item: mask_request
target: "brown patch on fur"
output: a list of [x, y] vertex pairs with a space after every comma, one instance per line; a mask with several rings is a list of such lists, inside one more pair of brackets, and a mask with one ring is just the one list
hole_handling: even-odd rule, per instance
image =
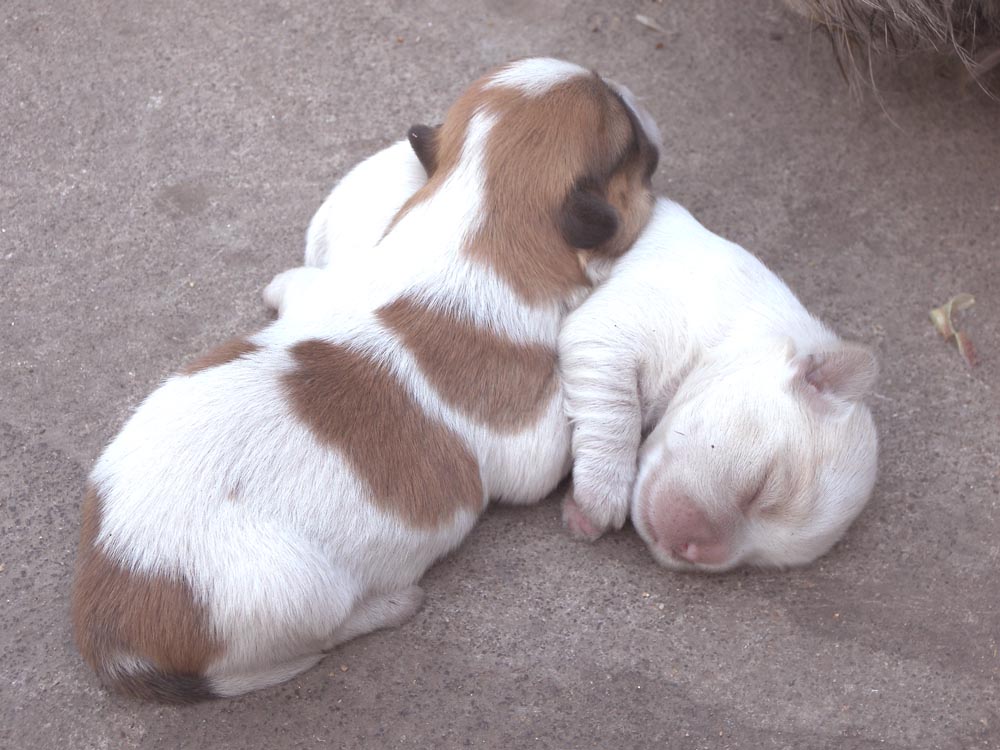
[[516, 430], [534, 422], [558, 389], [555, 352], [544, 346], [519, 344], [501, 335], [404, 297], [380, 309], [377, 313], [380, 321], [400, 336], [404, 344], [416, 359], [423, 373], [446, 402], [470, 417], [498, 430]]
[[75, 640], [82, 655], [108, 686], [139, 697], [182, 702], [213, 697], [203, 674], [206, 667], [222, 653], [224, 647], [211, 632], [205, 607], [197, 601], [188, 582], [161, 575], [134, 572], [109, 557], [97, 542], [101, 524], [101, 497], [93, 486], [87, 488], [83, 504], [81, 534], [72, 599], [72, 612]]
[[514, 88], [489, 89], [495, 111], [502, 113], [485, 146], [485, 221], [466, 249], [470, 257], [494, 269], [526, 302], [537, 304], [564, 297], [589, 283], [579, 267], [575, 252], [560, 233], [561, 211], [570, 192], [584, 181], [586, 190], [603, 198], [608, 178], [616, 167], [619, 154], [626, 150], [633, 132], [623, 104], [595, 74], [558, 84], [541, 96], [531, 97]]
[[387, 366], [355, 350], [319, 340], [306, 340], [290, 348], [297, 367], [285, 376], [285, 387], [296, 414], [320, 440], [341, 452], [357, 475], [371, 487], [373, 504], [413, 527], [430, 529], [443, 525], [463, 508], [479, 514], [485, 504], [478, 464], [460, 437], [445, 425], [426, 415]]
[[201, 371], [226, 364], [258, 351], [260, 347], [247, 339], [242, 337], [236, 337], [201, 355], [180, 369], [178, 374], [185, 375], [193, 375]]
[[541, 305], [559, 301], [588, 282], [573, 249], [560, 230], [567, 199], [574, 190], [586, 191], [607, 201], [624, 216], [611, 240], [592, 249], [597, 253], [619, 255], [631, 246], [650, 215], [653, 203], [650, 164], [655, 168], [657, 152], [620, 96], [595, 74], [581, 75], [554, 85], [543, 94], [531, 96], [516, 88], [487, 86], [495, 72], [477, 81], [452, 107], [436, 135], [437, 168], [432, 177], [404, 204], [391, 226], [441, 188], [460, 161], [469, 123], [478, 111], [498, 118], [485, 144], [485, 176], [483, 222], [465, 248], [469, 257], [493, 269], [528, 304]]

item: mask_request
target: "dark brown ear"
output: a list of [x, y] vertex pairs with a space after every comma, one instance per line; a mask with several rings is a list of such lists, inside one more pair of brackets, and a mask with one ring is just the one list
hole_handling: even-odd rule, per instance
[[407, 134], [410, 145], [424, 168], [429, 179], [437, 168], [437, 141], [436, 137], [440, 126], [432, 127], [418, 124], [410, 127]]
[[567, 243], [577, 249], [590, 250], [598, 247], [612, 238], [618, 230], [619, 216], [617, 210], [594, 192], [578, 188], [574, 188], [563, 204], [560, 228]]

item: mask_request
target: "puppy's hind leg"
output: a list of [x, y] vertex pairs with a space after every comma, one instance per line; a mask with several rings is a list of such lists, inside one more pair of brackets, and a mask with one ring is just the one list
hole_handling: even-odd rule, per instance
[[314, 652], [286, 659], [270, 665], [226, 674], [212, 679], [211, 686], [214, 694], [221, 697], [231, 697], [254, 690], [279, 684], [311, 668], [318, 662], [335, 646], [357, 637], [380, 629], [398, 626], [414, 615], [420, 607], [423, 599], [423, 589], [414, 585], [392, 593], [372, 596], [358, 602], [347, 617], [333, 632], [322, 646]]
[[419, 586], [413, 585], [395, 592], [371, 596], [359, 602], [340, 626], [332, 633], [327, 645], [327, 650], [354, 638], [381, 629], [396, 627], [408, 620], [419, 610], [425, 594]]
[[239, 543], [221, 544], [228, 552], [212, 572], [211, 619], [225, 647], [218, 659], [207, 668], [205, 674], [213, 694], [228, 697], [280, 683], [312, 667], [321, 659], [330, 636], [351, 618], [361, 598], [361, 588], [352, 574], [330, 560], [324, 548], [295, 532], [269, 523], [240, 528]]

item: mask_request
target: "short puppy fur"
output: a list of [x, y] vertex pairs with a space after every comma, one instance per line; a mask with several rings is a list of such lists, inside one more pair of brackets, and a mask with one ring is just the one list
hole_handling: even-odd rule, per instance
[[[560, 359], [568, 415], [573, 423], [574, 490], [564, 505], [564, 519], [574, 535], [593, 540], [610, 528], [620, 528], [629, 516], [660, 562], [672, 568], [717, 571], [744, 564], [784, 567], [805, 564], [829, 550], [869, 499], [876, 472], [877, 440], [870, 412], [862, 400], [873, 385], [877, 367], [870, 349], [842, 341], [806, 311], [789, 289], [752, 254], [708, 231], [681, 207], [661, 198], [652, 219], [632, 250], [620, 259], [594, 260], [587, 269], [592, 277], [608, 279], [566, 321], [560, 339]], [[394, 195], [379, 185], [412, 186], [421, 182], [419, 161], [400, 143], [368, 159], [343, 180], [356, 189], [349, 196], [337, 188], [313, 221], [315, 225], [343, 212], [353, 201], [379, 202], [379, 195]], [[326, 273], [340, 274], [351, 255], [332, 238], [314, 234], [305, 258], [331, 263]], [[295, 287], [285, 287], [284, 304], [309, 304], [307, 279], [324, 274], [300, 267]], [[359, 230], [378, 234], [383, 226], [375, 225]]]
[[707, 230], [679, 205], [660, 198], [651, 221], [632, 250], [618, 261], [610, 278], [567, 320], [560, 338], [560, 354], [568, 414], [573, 424], [574, 488], [564, 503], [564, 521], [577, 536], [594, 539], [609, 528], [621, 528], [628, 515], [657, 560], [670, 568], [721, 571], [743, 564], [784, 567], [808, 563], [829, 550], [869, 500], [876, 474], [877, 440], [871, 413], [862, 401], [874, 385], [877, 369], [874, 354], [864, 346], [844, 342], [806, 311], [788, 288], [753, 255]]
[[315, 664], [328, 649], [353, 637], [407, 620], [420, 606], [422, 572], [464, 538], [491, 497], [524, 503], [544, 496], [568, 470], [568, 436], [555, 366], [559, 324], [590, 288], [579, 255], [617, 257], [633, 243], [652, 210], [649, 176], [658, 153], [641, 111], [594, 73], [560, 60], [530, 59], [504, 66], [474, 83], [451, 108], [440, 127], [415, 140], [433, 174], [394, 214], [377, 245], [358, 253], [350, 274], [331, 274], [309, 290], [310, 304], [292, 308], [262, 332], [219, 348], [171, 377], [145, 400], [96, 462], [86, 494], [72, 608], [76, 641], [84, 657], [108, 686], [138, 696], [176, 702], [234, 695], [283, 681]]

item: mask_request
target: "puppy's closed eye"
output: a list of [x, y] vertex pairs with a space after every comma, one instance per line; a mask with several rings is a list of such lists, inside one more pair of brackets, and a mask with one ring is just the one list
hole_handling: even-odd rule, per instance
[[768, 478], [766, 474], [762, 481], [739, 498], [738, 505], [741, 511], [745, 514], [758, 508], [760, 503], [760, 499], [764, 492]]

